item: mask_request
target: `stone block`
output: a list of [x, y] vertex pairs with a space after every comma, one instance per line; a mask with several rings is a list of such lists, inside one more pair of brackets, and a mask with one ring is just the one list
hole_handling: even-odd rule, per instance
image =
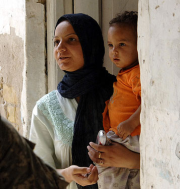
[[3, 95], [4, 101], [6, 101], [9, 105], [9, 103], [17, 105], [18, 103], [18, 99], [16, 93], [16, 92], [13, 87], [11, 87], [5, 84], [3, 84]]
[[12, 123], [16, 123], [16, 107], [11, 106], [7, 106], [7, 119]]

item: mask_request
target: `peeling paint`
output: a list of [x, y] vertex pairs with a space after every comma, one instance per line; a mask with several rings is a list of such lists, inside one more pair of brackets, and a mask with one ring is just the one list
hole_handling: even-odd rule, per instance
[[155, 159], [154, 164], [156, 168], [159, 168], [158, 171], [159, 169], [158, 173], [159, 171], [159, 176], [165, 180], [172, 184], [173, 183], [173, 179], [170, 171], [166, 168], [168, 165], [168, 163], [164, 163], [163, 161], [158, 161], [160, 160]]
[[0, 100], [1, 104], [0, 107], [0, 111], [3, 116], [11, 122], [18, 131], [22, 132], [21, 120], [20, 113], [21, 115], [20, 108], [21, 101], [22, 79], [22, 72], [24, 60], [24, 42], [21, 37], [17, 36], [16, 33], [16, 28], [14, 28], [10, 26], [10, 34], [0, 34], [0, 52], [1, 56], [0, 63], [1, 70], [0, 75], [1, 80], [0, 81], [0, 87], [1, 91]]
[[16, 35], [22, 39], [24, 39], [25, 31], [24, 23], [25, 23], [25, 2], [24, 0], [19, 0], [15, 2], [15, 0], [7, 0], [5, 1], [0, 1], [0, 34], [10, 34], [10, 28], [13, 27], [15, 28], [15, 31]]

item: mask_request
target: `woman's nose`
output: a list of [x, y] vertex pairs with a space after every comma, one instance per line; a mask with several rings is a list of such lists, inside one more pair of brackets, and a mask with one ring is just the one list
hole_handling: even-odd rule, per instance
[[66, 51], [66, 47], [64, 43], [65, 42], [60, 41], [57, 47], [57, 50], [60, 51]]

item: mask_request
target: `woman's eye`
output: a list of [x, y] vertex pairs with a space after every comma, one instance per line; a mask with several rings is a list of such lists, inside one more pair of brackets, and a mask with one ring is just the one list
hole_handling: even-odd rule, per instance
[[59, 40], [55, 40], [57, 41], [54, 41], [54, 46], [58, 46], [59, 42]]
[[70, 42], [75, 41], [77, 40], [74, 38], [69, 38], [69, 40]]
[[119, 46], [125, 46], [125, 43], [120, 43]]
[[108, 47], [113, 47], [113, 45], [112, 44], [108, 44]]

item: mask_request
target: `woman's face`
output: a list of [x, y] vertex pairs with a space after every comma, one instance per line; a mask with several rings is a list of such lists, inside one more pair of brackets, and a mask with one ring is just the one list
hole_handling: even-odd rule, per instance
[[71, 72], [81, 69], [84, 65], [84, 59], [81, 45], [79, 39], [74, 30], [71, 24], [67, 21], [63, 21], [56, 27], [54, 41], [54, 55], [57, 62], [61, 70], [63, 70]]

